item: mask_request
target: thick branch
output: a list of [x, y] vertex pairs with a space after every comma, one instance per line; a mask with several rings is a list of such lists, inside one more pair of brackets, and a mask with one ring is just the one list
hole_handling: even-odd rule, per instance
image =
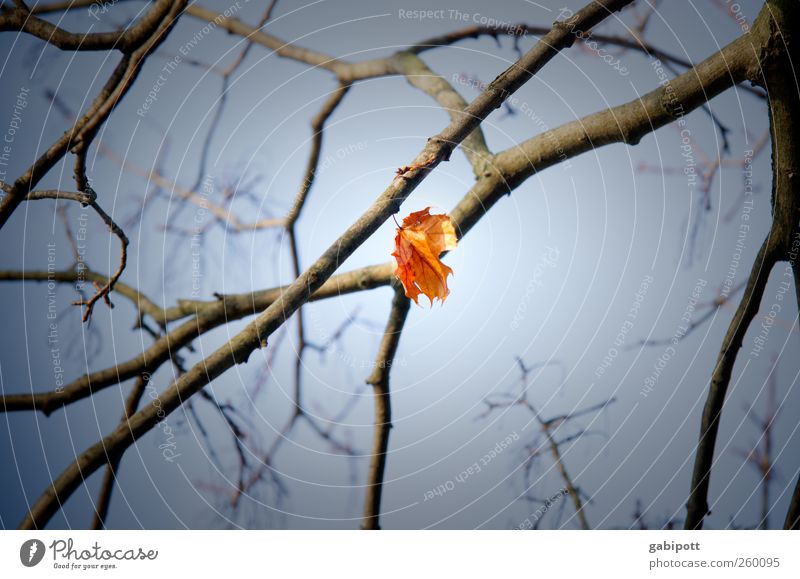
[[[158, 0], [153, 6], [141, 19], [132, 26], [120, 32], [80, 33], [72, 33], [34, 15], [44, 11], [17, 7], [0, 14], [0, 31], [20, 30], [37, 37], [62, 50], [69, 51], [93, 51], [117, 49], [123, 52], [131, 52], [140, 46], [153, 32], [170, 9], [172, 2], [168, 0]], [[53, 8], [68, 8], [60, 3]], [[87, 5], [96, 4], [96, 0], [82, 4]]]
[[798, 233], [798, 220], [800, 216], [800, 204], [797, 193], [800, 170], [797, 130], [794, 120], [800, 101], [796, 83], [786, 83], [787, 78], [796, 78], [791, 55], [796, 52], [796, 41], [792, 32], [798, 16], [797, 4], [788, 0], [767, 1], [758, 17], [751, 33], [765, 41], [757, 52], [761, 66], [750, 78], [766, 87], [769, 101], [773, 156], [773, 221], [770, 231], [759, 252], [748, 280], [744, 295], [725, 337], [712, 378], [703, 414], [690, 494], [687, 504], [686, 529], [700, 529], [709, 510], [708, 493], [716, 439], [725, 397], [734, 365], [746, 331], [757, 313], [770, 272], [776, 261], [796, 259], [797, 245], [793, 242]]
[[373, 386], [375, 401], [374, 437], [367, 482], [365, 493], [364, 512], [361, 528], [367, 530], [380, 530], [379, 518], [390, 431], [392, 426], [390, 385], [389, 381], [390, 373], [398, 347], [400, 338], [410, 306], [410, 300], [406, 297], [402, 287], [396, 285], [390, 313], [381, 343], [377, 354], [373, 371], [367, 379], [367, 383]]
[[755, 261], [741, 301], [726, 333], [710, 383], [708, 395], [703, 413], [690, 494], [687, 505], [686, 529], [702, 529], [703, 518], [709, 513], [707, 498], [716, 439], [725, 398], [735, 363], [745, 335], [753, 319], [757, 315], [770, 272], [775, 262], [774, 251], [768, 238], [763, 243]]

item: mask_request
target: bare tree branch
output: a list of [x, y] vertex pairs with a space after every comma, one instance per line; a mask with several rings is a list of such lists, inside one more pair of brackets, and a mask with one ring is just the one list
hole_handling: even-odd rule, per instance
[[280, 56], [333, 72], [341, 83], [351, 83], [358, 80], [390, 74], [393, 69], [390, 59], [377, 59], [354, 63], [348, 63], [331, 56], [288, 43], [272, 35], [268, 34], [242, 22], [235, 18], [228, 18], [221, 14], [192, 3], [186, 10], [187, 15], [209, 22], [215, 22], [222, 28], [230, 32], [247, 38], [252, 42], [265, 46]]
[[698, 445], [690, 495], [687, 505], [687, 516], [684, 527], [690, 529], [701, 528], [703, 519], [708, 512], [707, 496], [714, 456], [714, 450], [724, 401], [734, 365], [745, 334], [758, 311], [770, 272], [775, 262], [775, 256], [771, 243], [768, 238], [763, 244], [756, 258], [741, 301], [726, 333], [710, 384], [708, 397], [703, 412], [700, 439]]
[[[710, 384], [708, 396], [703, 412], [685, 524], [685, 529], [700, 529], [709, 510], [708, 493], [716, 440], [725, 397], [735, 362], [745, 334], [757, 312], [771, 271], [777, 261], [788, 260], [793, 263], [797, 253], [796, 238], [800, 221], [800, 203], [798, 199], [796, 177], [800, 161], [800, 144], [795, 116], [800, 107], [800, 97], [795, 84], [785, 82], [787, 77], [798, 78], [793, 66], [797, 59], [797, 43], [795, 37], [785, 35], [784, 31], [792, 30], [790, 23], [800, 17], [797, 4], [786, 0], [767, 0], [750, 33], [766, 38], [767, 42], [757, 53], [761, 56], [761, 50], [770, 52], [774, 57], [765, 62], [749, 79], [766, 87], [769, 98], [770, 112], [770, 127], [773, 156], [773, 220], [770, 231], [755, 260], [742, 300], [725, 337]], [[773, 47], [777, 43], [780, 49]]]
[[[140, 46], [145, 39], [151, 36], [171, 7], [171, 1], [160, 0], [155, 2], [152, 8], [134, 25], [120, 32], [82, 33], [72, 33], [34, 15], [45, 11], [35, 9], [31, 10], [24, 6], [18, 6], [0, 13], [0, 31], [19, 30], [37, 37], [62, 50], [80, 51], [118, 50], [124, 53], [130, 53]], [[49, 7], [54, 11], [73, 7], [59, 3]], [[84, 7], [96, 2], [85, 2]]]
[[381, 502], [390, 431], [392, 427], [391, 398], [389, 378], [401, 335], [410, 306], [410, 302], [401, 286], [396, 286], [389, 316], [381, 343], [375, 361], [374, 369], [367, 379], [367, 383], [373, 386], [375, 402], [374, 437], [367, 482], [365, 492], [364, 511], [361, 528], [367, 530], [380, 530]]

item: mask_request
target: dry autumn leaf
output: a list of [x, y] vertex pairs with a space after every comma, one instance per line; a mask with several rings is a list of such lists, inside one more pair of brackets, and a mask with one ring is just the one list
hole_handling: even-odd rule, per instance
[[457, 239], [452, 222], [447, 214], [430, 215], [428, 207], [420, 211], [413, 212], [403, 220], [402, 226], [398, 227], [395, 241], [396, 249], [392, 254], [397, 261], [396, 275], [403, 285], [406, 295], [417, 303], [420, 292], [428, 297], [432, 306], [434, 298], [438, 298], [443, 303], [449, 292], [447, 285], [447, 277], [453, 271], [438, 258], [442, 252], [456, 248]]

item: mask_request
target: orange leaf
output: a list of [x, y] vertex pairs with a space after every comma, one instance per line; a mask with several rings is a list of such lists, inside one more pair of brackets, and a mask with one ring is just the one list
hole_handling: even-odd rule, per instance
[[395, 274], [402, 283], [405, 290], [405, 295], [418, 303], [417, 297], [422, 293], [428, 297], [432, 306], [434, 298], [438, 298], [443, 303], [449, 292], [447, 285], [447, 276], [452, 274], [452, 269], [440, 261], [439, 257], [442, 252], [456, 248], [457, 240], [454, 227], [448, 214], [430, 215], [428, 208], [412, 213], [402, 221], [402, 226], [398, 228], [395, 240], [396, 250], [391, 254], [396, 258], [397, 266]]

